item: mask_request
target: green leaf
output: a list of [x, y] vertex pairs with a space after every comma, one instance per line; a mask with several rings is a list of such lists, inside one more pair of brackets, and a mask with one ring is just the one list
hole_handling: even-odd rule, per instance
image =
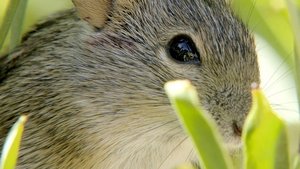
[[252, 91], [253, 99], [253, 105], [251, 109], [250, 113], [246, 120], [244, 128], [242, 137], [244, 144], [244, 154], [245, 160], [244, 164], [245, 169], [288, 169], [292, 167], [295, 159], [292, 155], [293, 153], [290, 151], [298, 151], [298, 146], [299, 133], [293, 133], [294, 137], [290, 137], [292, 133], [288, 131], [295, 131], [294, 127], [299, 129], [299, 123], [298, 119], [293, 122], [291, 121], [289, 127], [285, 124], [283, 119], [273, 112], [269, 104], [261, 91], [257, 89]]
[[19, 5], [17, 9], [16, 13], [11, 26], [11, 33], [10, 44], [9, 48], [12, 49], [14, 49], [21, 41], [23, 27], [25, 15], [26, 8], [27, 6], [27, 1], [29, 0], [22, 0], [19, 4]]
[[297, 159], [296, 157], [294, 165], [293, 169], [300, 169], [300, 156], [297, 156]]
[[233, 0], [232, 4], [233, 8], [236, 12], [253, 32], [254, 31], [259, 35], [265, 39], [279, 54], [284, 60], [288, 62], [289, 66], [293, 66], [293, 57], [292, 53], [293, 49], [293, 36], [291, 32], [291, 27], [289, 23], [288, 13], [287, 9], [284, 5], [284, 0]]
[[8, 33], [10, 27], [12, 23], [16, 12], [20, 2], [20, 0], [13, 0], [9, 1], [9, 4], [6, 11], [4, 18], [1, 24], [0, 31], [0, 49], [2, 49], [3, 45]]
[[194, 87], [190, 83], [189, 81], [175, 81], [173, 82], [169, 82], [165, 85], [165, 89], [168, 96], [172, 104], [175, 109], [180, 120], [189, 136], [191, 137], [195, 146], [197, 150], [198, 155], [200, 159], [200, 164], [203, 169], [229, 169], [233, 168], [230, 158], [228, 154], [223, 146], [221, 136], [217, 131], [217, 127], [213, 120], [209, 116], [200, 106], [197, 93]]
[[18, 120], [13, 126], [9, 133], [5, 143], [2, 152], [0, 169], [14, 169], [18, 157], [18, 153], [22, 135], [24, 127], [24, 125], [27, 120], [27, 116], [21, 116]]
[[294, 38], [295, 46], [294, 44], [295, 50], [295, 72], [295, 76], [297, 91], [298, 101], [300, 98], [300, 13], [299, 9], [294, 1], [290, 0], [286, 0], [288, 8], [290, 18], [292, 27], [293, 29]]

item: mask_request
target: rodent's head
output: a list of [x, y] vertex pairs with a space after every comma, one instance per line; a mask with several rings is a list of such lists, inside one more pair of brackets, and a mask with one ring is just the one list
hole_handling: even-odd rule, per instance
[[[89, 8], [83, 8], [80, 0], [73, 0], [81, 17], [92, 25], [99, 28], [99, 32], [93, 35], [93, 39], [87, 39], [90, 46], [98, 45], [99, 52], [116, 57], [112, 63], [124, 66], [121, 72], [114, 73], [115, 69], [111, 68], [112, 77], [119, 73], [124, 74], [123, 85], [127, 85], [126, 90], [133, 95], [129, 98], [134, 99], [136, 94], [143, 94], [145, 98], [140, 97], [141, 103], [148, 104], [144, 99], [154, 100], [153, 105], [158, 106], [161, 101], [160, 97], [167, 97], [163, 94], [163, 84], [169, 80], [180, 79], [189, 79], [197, 87], [201, 103], [216, 121], [227, 143], [237, 143], [245, 117], [251, 106], [251, 86], [253, 82], [259, 83], [259, 73], [253, 37], [249, 33], [247, 29], [234, 14], [225, 0], [143, 0], [117, 0], [113, 2], [100, 0], [101, 10], [94, 14], [92, 8], [98, 9], [96, 2]], [[97, 54], [91, 46], [87, 48]], [[93, 0], [84, 2], [92, 4]], [[138, 90], [148, 90], [142, 93]], [[118, 76], [113, 80], [118, 81]], [[133, 86], [133, 91], [128, 90]]]

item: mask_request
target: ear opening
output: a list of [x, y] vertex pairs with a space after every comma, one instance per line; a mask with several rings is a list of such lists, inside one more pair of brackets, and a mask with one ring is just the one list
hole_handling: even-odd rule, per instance
[[98, 28], [102, 28], [105, 24], [105, 21], [106, 23], [110, 11], [112, 11], [113, 5], [113, 0], [72, 0], [74, 5], [75, 5], [77, 12], [80, 18], [86, 21], [92, 25]]

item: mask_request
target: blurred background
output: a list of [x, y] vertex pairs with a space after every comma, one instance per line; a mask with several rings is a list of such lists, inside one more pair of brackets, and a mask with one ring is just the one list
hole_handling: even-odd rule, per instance
[[[285, 0], [233, 0], [232, 5], [237, 14], [242, 18], [244, 22], [255, 35], [257, 47], [258, 57], [261, 73], [261, 85], [274, 109], [281, 113], [288, 114], [298, 112], [298, 108], [295, 85], [293, 78], [294, 53], [293, 36], [288, 12], [286, 2]], [[59, 11], [73, 7], [71, 0], [27, 0], [27, 8], [25, 14], [25, 18], [22, 33], [26, 32], [38, 21], [58, 11]], [[9, 0], [1, 0], [0, 5], [0, 24], [3, 24], [3, 16]], [[10, 50], [7, 39], [1, 54]], [[300, 10], [300, 0], [292, 0], [294, 5]]]

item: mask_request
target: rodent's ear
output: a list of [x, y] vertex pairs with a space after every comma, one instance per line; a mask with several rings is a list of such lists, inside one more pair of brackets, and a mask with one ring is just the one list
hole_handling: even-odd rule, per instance
[[112, 9], [113, 0], [72, 0], [75, 6], [80, 18], [87, 21], [88, 22], [92, 25], [98, 28], [99, 28], [103, 27], [107, 19], [109, 13]]

